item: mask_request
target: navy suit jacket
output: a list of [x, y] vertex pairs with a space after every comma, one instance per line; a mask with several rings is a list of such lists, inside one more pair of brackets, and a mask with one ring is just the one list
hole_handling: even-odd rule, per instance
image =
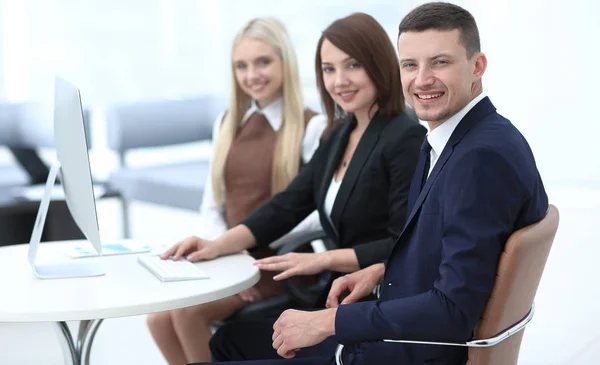
[[494, 284], [499, 257], [509, 236], [516, 230], [539, 221], [546, 215], [548, 200], [529, 145], [517, 129], [497, 112], [487, 96], [473, 107], [456, 127], [410, 212], [405, 226], [389, 256], [379, 300], [343, 305], [336, 312], [336, 335], [338, 342], [344, 344], [347, 355], [354, 359], [353, 363], [378, 364], [433, 364], [456, 365], [466, 362], [467, 348], [461, 347], [383, 343], [381, 339], [398, 339], [463, 342], [469, 340], [487, 302]]

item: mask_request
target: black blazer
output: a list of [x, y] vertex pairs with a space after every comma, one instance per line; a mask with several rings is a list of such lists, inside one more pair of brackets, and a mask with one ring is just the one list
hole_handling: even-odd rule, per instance
[[251, 230], [259, 247], [263, 247], [287, 233], [313, 211], [318, 209], [322, 226], [327, 235], [332, 238], [340, 248], [354, 247], [361, 268], [384, 260], [404, 226], [407, 213], [407, 198], [412, 176], [417, 164], [419, 151], [427, 130], [415, 120], [402, 113], [390, 120], [380, 114], [376, 113], [360, 140], [344, 176], [333, 206], [331, 218], [324, 211], [324, 201], [335, 171], [339, 164], [348, 142], [349, 136], [357, 123], [354, 119], [343, 122], [322, 142], [309, 163], [305, 165], [285, 190], [276, 195], [241, 222]]

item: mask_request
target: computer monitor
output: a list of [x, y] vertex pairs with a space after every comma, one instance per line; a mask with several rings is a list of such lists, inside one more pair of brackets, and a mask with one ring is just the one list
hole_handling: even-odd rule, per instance
[[52, 165], [46, 183], [45, 192], [39, 207], [30, 242], [29, 251], [29, 260], [36, 275], [41, 278], [61, 278], [104, 275], [104, 269], [96, 263], [87, 261], [71, 261], [42, 265], [36, 264], [36, 256], [42, 233], [54, 183], [59, 172], [67, 206], [75, 222], [99, 255], [102, 251], [96, 208], [81, 101], [79, 90], [73, 85], [60, 77], [56, 77], [54, 92], [54, 134], [57, 162]]

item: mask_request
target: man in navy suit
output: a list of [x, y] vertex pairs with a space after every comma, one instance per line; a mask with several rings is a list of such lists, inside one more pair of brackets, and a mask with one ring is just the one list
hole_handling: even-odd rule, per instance
[[[452, 342], [464, 342], [470, 339], [494, 285], [498, 260], [508, 237], [516, 230], [539, 221], [546, 215], [548, 200], [531, 151], [525, 139], [510, 122], [499, 114], [483, 91], [481, 79], [488, 63], [480, 48], [478, 29], [472, 15], [461, 7], [445, 3], [430, 3], [417, 7], [403, 19], [399, 27], [398, 47], [404, 95], [420, 119], [428, 123], [430, 131], [424, 143], [409, 195], [409, 216], [404, 229], [387, 259], [382, 257], [383, 262], [337, 279], [332, 288], [327, 303], [328, 309], [310, 312], [291, 310], [284, 312], [269, 331], [240, 323], [227, 325], [214, 336], [211, 346], [217, 360], [276, 358], [298, 358], [292, 363], [313, 364], [331, 364], [336, 344], [343, 344], [342, 357], [344, 364], [423, 364], [456, 365], [466, 362], [467, 348], [459, 347], [386, 343], [382, 339], [399, 339]], [[357, 301], [370, 293], [380, 283], [380, 296], [378, 301]], [[272, 332], [272, 350], [259, 342]]]

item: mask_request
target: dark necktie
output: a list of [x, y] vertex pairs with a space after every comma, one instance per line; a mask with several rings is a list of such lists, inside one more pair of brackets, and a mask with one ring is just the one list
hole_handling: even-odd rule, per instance
[[430, 167], [430, 158], [431, 146], [426, 137], [421, 147], [418, 161], [416, 169], [412, 179], [410, 188], [409, 193], [407, 211], [407, 217], [412, 210], [415, 203], [427, 179]]
[[424, 164], [420, 187], [419, 192], [421, 191], [427, 179], [429, 173], [431, 160], [430, 158], [431, 154], [430, 153], [432, 148], [427, 139], [426, 137], [421, 147], [419, 160], [420, 159], [424, 159], [425, 160], [425, 164]]

